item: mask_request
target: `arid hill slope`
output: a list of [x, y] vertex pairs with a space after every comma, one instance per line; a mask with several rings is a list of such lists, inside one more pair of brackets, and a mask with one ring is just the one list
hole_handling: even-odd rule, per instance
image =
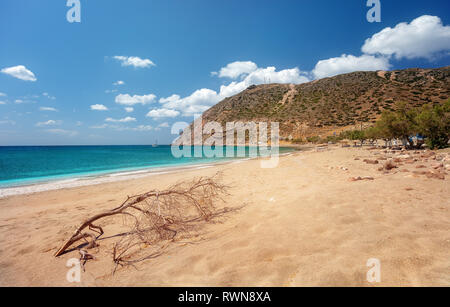
[[380, 115], [382, 111], [392, 109], [396, 101], [403, 101], [417, 107], [430, 102], [437, 103], [447, 100], [450, 96], [450, 66], [441, 68], [433, 69], [410, 69], [394, 71], [362, 72], [356, 72], [323, 79], [299, 85], [277, 84], [269, 84], [250, 87], [246, 90], [232, 97], [225, 99], [205, 112], [202, 118], [206, 121], [217, 121], [223, 124], [227, 122], [238, 121], [280, 121], [281, 136], [288, 139], [298, 139], [313, 135], [327, 135], [357, 126], [373, 123]]

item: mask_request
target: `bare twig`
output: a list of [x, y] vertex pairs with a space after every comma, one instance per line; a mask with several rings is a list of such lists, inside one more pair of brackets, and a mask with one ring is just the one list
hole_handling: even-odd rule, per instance
[[[100, 223], [104, 219], [115, 216], [122, 216], [124, 223], [129, 229], [120, 235], [121, 239], [113, 245], [113, 260], [116, 266], [131, 265], [141, 261], [159, 256], [166, 246], [162, 243], [173, 241], [177, 235], [185, 234], [197, 223], [201, 221], [208, 221], [219, 214], [214, 205], [216, 200], [221, 199], [221, 195], [225, 194], [227, 187], [217, 183], [217, 175], [210, 178], [199, 178], [189, 183], [184, 182], [176, 184], [164, 191], [153, 190], [139, 195], [130, 196], [118, 207], [98, 214], [84, 221], [64, 244], [55, 252], [55, 257], [62, 255], [73, 245], [83, 239], [88, 243], [80, 252], [83, 268], [85, 262], [94, 258], [86, 250], [98, 246], [98, 240], [105, 233]], [[222, 214], [228, 210], [221, 210]]]

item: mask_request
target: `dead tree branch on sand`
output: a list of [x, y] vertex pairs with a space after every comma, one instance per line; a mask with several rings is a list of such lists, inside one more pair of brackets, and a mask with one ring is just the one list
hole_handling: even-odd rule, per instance
[[[190, 227], [201, 221], [208, 221], [215, 216], [228, 210], [217, 211], [213, 203], [226, 193], [227, 187], [218, 183], [217, 176], [209, 178], [199, 178], [192, 181], [178, 183], [163, 191], [154, 190], [143, 194], [129, 197], [118, 207], [98, 214], [84, 221], [67, 241], [55, 252], [55, 257], [61, 256], [74, 244], [83, 240], [87, 245], [83, 249], [90, 249], [98, 246], [98, 240], [105, 232], [99, 223], [102, 219], [106, 225], [110, 225], [112, 221], [103, 219], [121, 215], [124, 229], [118, 236], [122, 238], [114, 244], [112, 253], [114, 262], [118, 265], [128, 265], [158, 256], [164, 243], [173, 241], [175, 237], [187, 232]], [[91, 256], [84, 251], [80, 251], [84, 261], [86, 255]], [[152, 254], [148, 254], [148, 247], [153, 247]], [[147, 254], [143, 255], [144, 248]]]

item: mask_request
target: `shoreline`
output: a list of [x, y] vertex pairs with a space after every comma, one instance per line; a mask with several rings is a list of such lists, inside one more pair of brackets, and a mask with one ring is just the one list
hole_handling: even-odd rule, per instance
[[116, 182], [143, 178], [157, 175], [175, 173], [187, 170], [193, 170], [206, 168], [229, 163], [236, 162], [236, 160], [232, 160], [230, 161], [221, 161], [209, 163], [209, 162], [190, 165], [179, 165], [171, 167], [162, 167], [138, 169], [134, 171], [121, 171], [111, 172], [101, 175], [90, 175], [75, 177], [64, 179], [56, 179], [17, 186], [15, 186], [0, 188], [0, 199], [12, 196], [33, 194], [42, 192], [66, 189]]
[[[245, 158], [235, 158], [224, 161], [219, 160], [212, 162], [207, 162], [192, 164], [182, 164], [170, 166], [139, 168], [135, 170], [118, 170], [96, 175], [83, 175], [71, 177], [69, 174], [67, 178], [59, 179], [45, 179], [32, 183], [12, 186], [0, 187], [0, 199], [6, 198], [12, 196], [33, 194], [42, 192], [66, 189], [123, 181], [137, 179], [164, 174], [176, 173], [188, 170], [197, 170], [221, 165], [244, 162], [244, 161], [262, 158], [260, 157], [247, 157]], [[292, 147], [292, 151], [277, 155], [280, 157], [297, 152], [307, 151], [297, 147]], [[289, 146], [282, 146], [286, 148]]]

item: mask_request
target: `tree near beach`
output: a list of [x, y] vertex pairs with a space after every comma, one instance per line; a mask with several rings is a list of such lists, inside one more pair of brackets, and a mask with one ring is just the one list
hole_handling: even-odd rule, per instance
[[419, 133], [427, 136], [426, 143], [431, 148], [444, 148], [448, 146], [449, 139], [450, 135], [450, 99], [444, 103], [433, 106], [430, 104], [424, 106], [421, 111], [417, 116], [417, 125]]
[[365, 138], [369, 140], [371, 144], [374, 144], [379, 138], [380, 132], [378, 127], [374, 126], [372, 126], [363, 131], [364, 133]]
[[426, 137], [426, 143], [431, 149], [444, 148], [448, 146], [450, 131], [450, 99], [443, 103], [425, 105], [419, 108], [410, 108], [406, 103], [402, 102], [396, 104], [396, 111], [387, 111], [383, 112], [381, 117], [374, 127], [373, 133], [378, 134], [378, 137], [388, 140], [395, 139], [401, 139], [405, 147], [409, 137], [418, 134]]
[[[386, 145], [394, 139], [401, 139], [404, 147], [408, 146], [408, 141], [411, 136], [420, 135], [425, 137], [427, 146], [432, 149], [438, 149], [448, 147], [448, 143], [450, 138], [450, 99], [443, 103], [425, 105], [419, 108], [414, 108], [410, 107], [404, 102], [395, 103], [395, 111], [384, 111], [375, 125], [364, 130], [354, 130], [341, 133], [340, 139], [359, 140], [362, 146], [365, 140], [385, 139]], [[414, 147], [410, 143], [408, 147]]]
[[347, 131], [341, 134], [341, 137], [345, 139], [349, 139], [350, 140], [355, 141], [355, 147], [356, 145], [356, 141], [357, 141], [361, 142], [361, 146], [363, 146], [365, 139], [366, 141], [365, 131], [361, 130], [353, 130], [351, 131]]
[[400, 102], [395, 105], [396, 111], [387, 111], [383, 112], [381, 117], [379, 121], [375, 124], [375, 131], [379, 132], [379, 137], [385, 139], [385, 140], [400, 139], [402, 140], [404, 146], [406, 146], [408, 141], [409, 137], [418, 133], [417, 125], [416, 122], [417, 110], [413, 108], [409, 108], [407, 104], [403, 102]]

